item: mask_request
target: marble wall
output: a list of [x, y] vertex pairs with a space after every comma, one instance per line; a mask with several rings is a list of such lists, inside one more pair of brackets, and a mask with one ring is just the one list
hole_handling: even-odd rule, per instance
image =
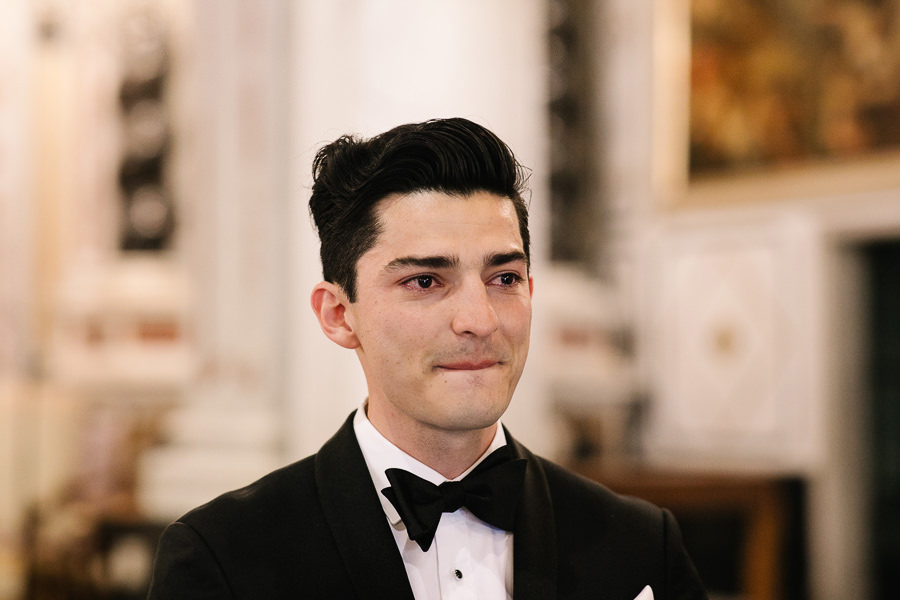
[[[366, 395], [356, 357], [325, 339], [308, 306], [309, 289], [319, 280], [318, 243], [306, 210], [312, 157], [319, 146], [346, 132], [373, 134], [403, 122], [453, 115], [466, 116], [496, 130], [533, 170], [531, 203], [535, 261], [535, 318], [531, 359], [505, 423], [536, 451], [558, 456], [563, 443], [548, 385], [557, 380], [546, 354], [567, 295], [541, 285], [569, 285], [549, 256], [546, 5], [542, 0], [434, 3], [412, 0], [105, 2], [92, 5], [11, 0], [0, 9], [0, 361], [0, 549], [14, 545], [24, 506], [66, 479], [71, 448], [107, 455], [117, 426], [136, 415], [160, 415], [157, 444], [139, 460], [138, 502], [144, 512], [164, 519], [318, 448]], [[852, 250], [869, 239], [900, 235], [896, 160], [700, 184], [686, 175], [687, 2], [604, 0], [594, 14], [602, 65], [596, 81], [601, 212], [606, 220], [597, 260], [607, 280], [583, 296], [601, 307], [617, 307], [616, 326], [633, 330], [637, 363], [628, 383], [648, 392], [650, 409], [643, 436], [645, 456], [669, 467], [797, 474], [810, 482], [813, 592], [821, 599], [850, 597], [866, 566], [854, 557], [866, 542], [860, 528], [863, 506], [845, 491], [861, 483], [854, 469], [862, 454], [854, 438], [859, 417], [852, 404], [861, 397], [856, 353], [861, 336], [854, 324], [861, 276]], [[128, 11], [153, 5], [168, 22], [173, 60], [167, 97], [174, 136], [168, 176], [179, 220], [171, 249], [158, 253], [126, 256], [117, 247], [119, 198], [115, 175], [121, 153], [121, 125], [116, 96], [122, 69], [117, 31]], [[93, 446], [85, 447], [77, 426], [85, 417], [91, 426]], [[603, 316], [586, 314], [586, 321], [603, 324]]]

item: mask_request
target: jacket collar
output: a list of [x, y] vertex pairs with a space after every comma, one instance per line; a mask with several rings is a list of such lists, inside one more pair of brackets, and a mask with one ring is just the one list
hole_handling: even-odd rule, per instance
[[513, 589], [516, 600], [555, 600], [557, 596], [557, 568], [558, 554], [554, 514], [548, 484], [540, 459], [517, 441], [506, 430], [506, 436], [515, 457], [528, 459], [522, 498], [517, 511], [514, 534], [514, 576]]
[[[365, 415], [365, 404], [354, 413], [353, 422], [355, 437], [365, 459], [368, 471], [377, 492], [391, 486], [385, 472], [389, 468], [401, 468], [435, 485], [439, 485], [448, 480], [442, 474], [402, 451], [388, 440], [370, 423]], [[495, 450], [506, 445], [505, 429], [498, 427], [490, 444], [479, 459], [454, 480], [460, 480], [476, 468], [478, 464]], [[384, 511], [391, 525], [397, 526], [401, 519], [396, 507], [382, 493], [377, 493]]]
[[[334, 537], [352, 583], [360, 599], [396, 598], [402, 600], [414, 600], [405, 568], [369, 473], [353, 429], [354, 413], [316, 455], [315, 480], [327, 523]], [[545, 474], [539, 459], [504, 430], [507, 441], [516, 457], [528, 459], [522, 498], [517, 513], [514, 535], [514, 593], [516, 600], [555, 600], [557, 585], [557, 548], [552, 506]]]
[[351, 416], [331, 439], [322, 446], [315, 459], [315, 478], [324, 514], [344, 562], [349, 577], [360, 599], [380, 600], [386, 598], [414, 600], [405, 568], [376, 493], [354, 433]]

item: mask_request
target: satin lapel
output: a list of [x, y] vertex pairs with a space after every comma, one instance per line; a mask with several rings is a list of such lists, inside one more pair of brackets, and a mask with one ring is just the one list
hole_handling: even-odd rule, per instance
[[353, 430], [351, 415], [339, 431], [323, 446], [316, 456], [315, 476], [322, 508], [328, 525], [332, 532], [359, 599], [381, 600], [385, 598], [414, 600], [404, 565], [377, 495]]
[[540, 463], [534, 455], [510, 436], [506, 430], [506, 436], [515, 456], [528, 459], [522, 498], [517, 511], [514, 533], [514, 571], [513, 592], [516, 600], [555, 600], [557, 596], [557, 548], [555, 523], [550, 495], [545, 475]]

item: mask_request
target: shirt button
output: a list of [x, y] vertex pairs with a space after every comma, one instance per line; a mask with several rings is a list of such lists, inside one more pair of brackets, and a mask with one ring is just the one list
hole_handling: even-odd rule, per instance
[[463, 577], [463, 573], [459, 569], [455, 569], [457, 570], [454, 570], [453, 574], [457, 579], [461, 580]]

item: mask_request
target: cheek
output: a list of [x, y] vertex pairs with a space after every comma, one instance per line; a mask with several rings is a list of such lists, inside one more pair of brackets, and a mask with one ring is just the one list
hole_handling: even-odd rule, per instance
[[375, 325], [367, 333], [370, 342], [376, 345], [386, 354], [382, 359], [393, 365], [401, 365], [408, 364], [416, 356], [426, 351], [436, 338], [434, 332], [429, 330], [427, 322], [396, 311], [392, 313], [385, 313], [381, 315], [373, 315]]
[[505, 315], [507, 316], [503, 319], [503, 328], [509, 337], [518, 340], [527, 340], [530, 334], [531, 318], [531, 307], [529, 302], [523, 300], [513, 305], [506, 307]]

